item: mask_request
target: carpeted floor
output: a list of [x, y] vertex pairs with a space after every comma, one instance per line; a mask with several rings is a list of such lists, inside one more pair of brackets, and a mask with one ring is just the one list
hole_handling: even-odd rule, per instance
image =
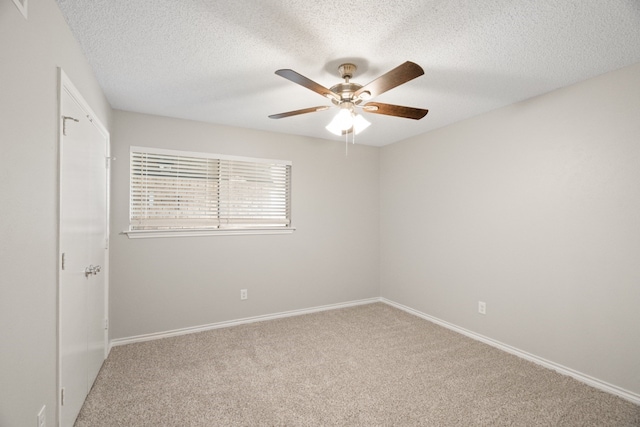
[[361, 306], [226, 328], [113, 348], [79, 415], [76, 426], [495, 426], [640, 426], [640, 406], [590, 387], [577, 381], [446, 329], [382, 303]]

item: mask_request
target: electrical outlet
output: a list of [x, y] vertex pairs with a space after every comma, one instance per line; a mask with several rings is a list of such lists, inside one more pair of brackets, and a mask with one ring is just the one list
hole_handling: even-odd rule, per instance
[[487, 303], [480, 301], [478, 303], [478, 312], [481, 314], [486, 315], [486, 304]]
[[248, 293], [247, 289], [241, 289], [240, 292], [240, 298], [241, 300], [245, 300], [248, 299]]
[[46, 427], [46, 405], [43, 405], [37, 416], [37, 427]]

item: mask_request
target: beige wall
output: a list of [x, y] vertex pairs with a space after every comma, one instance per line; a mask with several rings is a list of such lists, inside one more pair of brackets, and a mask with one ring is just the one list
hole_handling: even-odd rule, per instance
[[[638, 394], [640, 390], [640, 64], [617, 71], [381, 149], [380, 181], [381, 185], [381, 296]], [[477, 314], [478, 300], [487, 302], [487, 315]]]
[[[351, 144], [347, 158], [343, 143], [214, 125], [184, 120], [116, 111], [111, 153], [118, 158], [112, 167], [111, 304], [111, 338], [122, 338], [249, 317], [379, 296], [378, 188], [379, 152], [377, 148]], [[128, 160], [129, 148], [133, 145], [286, 160], [292, 160], [292, 218], [296, 231], [289, 235], [264, 235], [185, 237], [145, 239], [130, 239], [119, 233], [128, 228], [129, 167]], [[248, 288], [249, 300], [239, 300], [240, 288]]]
[[29, 0], [27, 21], [10, 0], [0, 1], [0, 129], [0, 275], [0, 426], [32, 426], [41, 407], [46, 404], [47, 425], [56, 426], [57, 393], [56, 389], [57, 361], [57, 303], [58, 151], [58, 67], [62, 67], [105, 125], [109, 127], [111, 111], [87, 63], [53, 0]]
[[[640, 394], [640, 237], [640, 142], [640, 64], [381, 149], [352, 145], [347, 158], [340, 143], [122, 112], [113, 113], [53, 0], [29, 0], [29, 21], [25, 20], [10, 0], [0, 1], [0, 195], [0, 426], [34, 425], [37, 412], [46, 403], [48, 425], [55, 425], [57, 354], [57, 187], [58, 131], [57, 66], [62, 67], [112, 134], [114, 144], [111, 268], [111, 338], [119, 338], [377, 296], [381, 296]], [[141, 145], [293, 160], [293, 235], [233, 236], [131, 240], [118, 233], [128, 226], [128, 145]], [[477, 315], [477, 300], [487, 301], [487, 316]], [[239, 288], [249, 288], [249, 301], [239, 301]]]

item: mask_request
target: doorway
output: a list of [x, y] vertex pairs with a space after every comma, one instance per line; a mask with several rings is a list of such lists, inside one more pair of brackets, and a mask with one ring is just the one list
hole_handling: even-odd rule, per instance
[[108, 349], [108, 230], [109, 134], [66, 75], [60, 69], [60, 108], [59, 185], [60, 208], [59, 225], [59, 277], [58, 286], [59, 314], [58, 328], [59, 356], [59, 420], [61, 427], [72, 426], [97, 375], [107, 355]]

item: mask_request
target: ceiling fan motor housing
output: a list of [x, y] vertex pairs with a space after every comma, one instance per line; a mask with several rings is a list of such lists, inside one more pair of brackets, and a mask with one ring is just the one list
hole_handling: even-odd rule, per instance
[[341, 64], [338, 68], [340, 75], [343, 79], [347, 80], [352, 78], [354, 73], [357, 69], [357, 66], [351, 63], [344, 63], [346, 64]]
[[355, 104], [359, 104], [363, 101], [359, 99], [354, 99], [354, 93], [363, 86], [356, 83], [351, 83], [350, 80], [357, 69], [357, 65], [350, 63], [344, 63], [337, 68], [340, 75], [345, 81], [344, 83], [340, 83], [335, 85], [330, 88], [331, 91], [339, 95], [340, 99], [332, 99], [333, 104], [339, 105], [345, 102], [352, 102]]
[[347, 101], [356, 103], [357, 105], [363, 101], [360, 99], [354, 99], [353, 96], [356, 91], [363, 86], [356, 83], [345, 83], [336, 84], [329, 89], [340, 96], [340, 100], [332, 99], [332, 102], [337, 105]]

